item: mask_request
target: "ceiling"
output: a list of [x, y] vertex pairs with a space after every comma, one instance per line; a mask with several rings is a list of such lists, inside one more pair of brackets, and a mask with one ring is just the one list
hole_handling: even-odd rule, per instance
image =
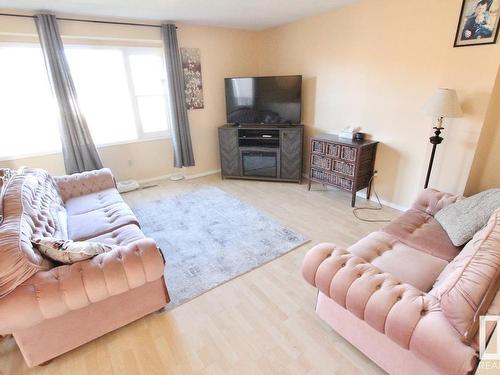
[[88, 16], [106, 18], [123, 18], [139, 20], [160, 21], [173, 21], [197, 24], [259, 30], [290, 22], [305, 17], [318, 14], [357, 1], [355, 0], [87, 0], [0, 0], [0, 9], [4, 9], [24, 11], [36, 11], [43, 10], [52, 11], [58, 14]]

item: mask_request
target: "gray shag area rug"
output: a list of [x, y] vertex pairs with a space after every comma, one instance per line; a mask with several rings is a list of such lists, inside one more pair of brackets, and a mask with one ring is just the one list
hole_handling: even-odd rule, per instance
[[162, 250], [167, 262], [165, 274], [171, 300], [167, 310], [190, 300], [223, 283], [264, 264], [306, 243], [308, 239], [284, 226], [274, 219], [219, 189], [213, 186], [164, 200], [155, 201], [132, 207], [146, 236], [153, 238]]

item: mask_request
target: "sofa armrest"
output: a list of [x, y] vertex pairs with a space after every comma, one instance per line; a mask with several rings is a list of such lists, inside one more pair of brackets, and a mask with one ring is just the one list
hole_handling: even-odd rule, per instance
[[138, 287], [162, 277], [164, 270], [164, 260], [153, 239], [142, 239], [125, 246], [117, 247], [110, 251], [96, 256], [89, 260], [61, 266], [49, 270], [37, 273], [6, 296], [0, 299], [0, 334], [10, 333], [33, 326], [47, 319], [51, 319], [65, 314], [70, 311], [79, 309]]
[[461, 196], [448, 193], [441, 192], [434, 189], [428, 188], [422, 191], [413, 204], [411, 208], [417, 209], [417, 210], [425, 212], [430, 215], [433, 216], [440, 210], [454, 203], [462, 198]]
[[63, 201], [76, 197], [97, 192], [111, 188], [116, 188], [116, 182], [114, 176], [109, 168], [103, 168], [103, 169], [62, 176], [55, 176], [54, 178], [57, 184], [62, 197]]
[[389, 273], [384, 273], [363, 259], [347, 251], [332, 244], [324, 243], [316, 246], [307, 253], [304, 260], [302, 270], [305, 279], [327, 296], [378, 331], [386, 335], [403, 348], [408, 349], [412, 334], [423, 313], [432, 309], [437, 305], [437, 299], [424, 293], [411, 285], [402, 283]]
[[463, 342], [462, 337], [453, 327], [440, 309], [436, 308], [424, 313], [415, 328], [412, 335], [409, 349], [418, 357], [431, 365], [441, 373], [446, 374], [472, 374], [477, 365], [478, 359], [478, 355], [475, 348]]

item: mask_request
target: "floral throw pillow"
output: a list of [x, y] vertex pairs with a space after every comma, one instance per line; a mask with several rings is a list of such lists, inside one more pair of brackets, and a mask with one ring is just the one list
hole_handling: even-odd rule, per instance
[[80, 242], [69, 240], [60, 240], [47, 237], [39, 238], [32, 240], [33, 246], [41, 252], [44, 255], [51, 259], [62, 263], [69, 264], [84, 260], [89, 259], [99, 254], [112, 250], [113, 246], [108, 245], [96, 242], [88, 242], [84, 241]]

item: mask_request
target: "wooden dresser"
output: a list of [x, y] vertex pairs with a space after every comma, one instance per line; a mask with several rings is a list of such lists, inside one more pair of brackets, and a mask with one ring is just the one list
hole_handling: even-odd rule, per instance
[[335, 135], [324, 134], [311, 138], [311, 145], [309, 181], [308, 189], [310, 190], [312, 181], [335, 187], [352, 193], [351, 207], [355, 207], [356, 192], [367, 187], [367, 198], [369, 199], [371, 191], [371, 178], [374, 172], [374, 166], [377, 146], [378, 142], [370, 140], [357, 141], [341, 138]]

